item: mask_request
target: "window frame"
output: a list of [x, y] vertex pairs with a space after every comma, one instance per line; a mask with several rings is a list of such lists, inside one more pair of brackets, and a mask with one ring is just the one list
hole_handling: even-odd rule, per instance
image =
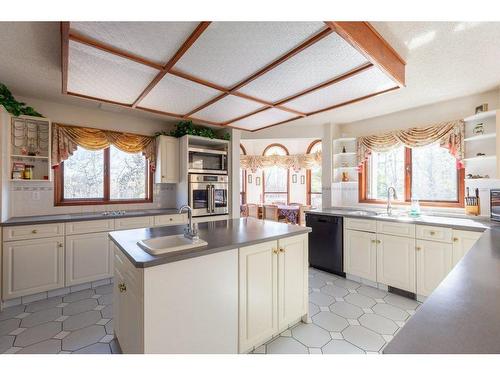
[[[465, 180], [465, 168], [463, 167], [457, 170], [457, 200], [453, 201], [425, 200], [419, 200], [420, 205], [424, 206], [443, 207], [450, 207], [463, 208], [464, 204]], [[393, 201], [398, 204], [407, 205], [411, 204], [412, 167], [412, 149], [405, 146], [404, 159], [404, 200]], [[365, 160], [362, 164], [358, 173], [359, 203], [385, 204], [387, 200], [373, 199], [367, 198], [367, 191], [369, 160]]]
[[[309, 168], [306, 171], [306, 201], [307, 205], [311, 205], [312, 199], [312, 194], [321, 195], [322, 195], [322, 192], [312, 192], [312, 172]], [[310, 154], [313, 147], [317, 144], [322, 142], [322, 140], [321, 139], [317, 139], [312, 142], [311, 143], [308, 147], [306, 153]]]
[[[246, 169], [242, 169], [241, 168], [240, 173], [242, 175], [243, 183], [240, 193], [240, 200], [241, 204], [246, 204], [247, 202], [247, 171]], [[241, 152], [240, 155], [247, 155], [247, 153], [245, 148], [240, 142], [240, 148]]]
[[[268, 192], [266, 193], [265, 188], [265, 172], [263, 168], [262, 173], [262, 199], [265, 205], [266, 198], [265, 200], [265, 198], [266, 194], [282, 194], [286, 194], [287, 196], [286, 204], [289, 204], [290, 200], [290, 171], [291, 170], [287, 169], [287, 191], [285, 192]], [[265, 148], [262, 154], [264, 156], [266, 156], [266, 152], [271, 148], [274, 147], [278, 147], [282, 148], [285, 152], [288, 157], [289, 153], [289, 152], [287, 148], [283, 145], [279, 143], [272, 143], [265, 147]]]
[[103, 150], [103, 162], [104, 166], [103, 171], [104, 175], [103, 186], [103, 198], [73, 199], [68, 199], [64, 198], [64, 161], [59, 165], [54, 168], [54, 206], [61, 206], [100, 205], [123, 204], [152, 203], [153, 201], [153, 187], [154, 173], [151, 169], [148, 161], [146, 159], [146, 172], [147, 180], [145, 185], [146, 187], [146, 199], [124, 199], [120, 200], [114, 199], [110, 199], [110, 147], [108, 147]]

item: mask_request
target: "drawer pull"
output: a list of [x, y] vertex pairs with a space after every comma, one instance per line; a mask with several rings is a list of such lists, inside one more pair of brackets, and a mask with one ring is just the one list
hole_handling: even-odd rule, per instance
[[437, 233], [434, 231], [430, 231], [430, 235], [434, 235]]
[[123, 283], [119, 283], [118, 286], [119, 291], [122, 293], [126, 292], [126, 288], [127, 290], [125, 283], [121, 282]]
[[279, 251], [283, 253], [285, 252], [285, 249], [283, 248], [279, 248]]
[[33, 229], [32, 232], [32, 234], [36, 234], [39, 232], [35, 229]]
[[169, 218], [170, 221], [173, 221], [173, 218]]
[[416, 248], [417, 251], [420, 251], [421, 249], [420, 245], [419, 247], [418, 245]]
[[377, 240], [377, 242], [376, 240], [377, 244], [381, 244], [381, 240]]
[[63, 247], [63, 244], [62, 243], [58, 243], [58, 247], [61, 248]]
[[373, 240], [375, 239], [371, 240], [371, 243], [377, 243], [377, 240]]
[[279, 250], [275, 248], [273, 248], [272, 251], [274, 254], [278, 254], [279, 252]]
[[459, 240], [459, 238], [455, 237], [453, 238], [453, 242], [458, 242]]

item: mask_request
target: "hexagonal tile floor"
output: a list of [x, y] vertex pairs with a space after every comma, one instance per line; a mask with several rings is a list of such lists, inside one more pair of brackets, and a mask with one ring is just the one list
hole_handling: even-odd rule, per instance
[[253, 354], [349, 354], [380, 353], [387, 344], [414, 313], [419, 306], [418, 302], [324, 272], [310, 268], [309, 273], [310, 300], [309, 310], [312, 320], [311, 324], [300, 323], [254, 350]]
[[0, 313], [0, 353], [35, 354], [67, 354], [71, 353], [80, 354], [103, 354], [120, 353], [120, 349], [114, 337], [113, 326], [111, 317], [113, 284], [109, 284], [91, 289], [74, 292], [62, 297], [56, 297], [23, 305], [8, 308]]

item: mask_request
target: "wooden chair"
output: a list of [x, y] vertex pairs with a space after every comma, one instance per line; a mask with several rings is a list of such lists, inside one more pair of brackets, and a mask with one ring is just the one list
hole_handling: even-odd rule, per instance
[[266, 220], [278, 221], [279, 220], [278, 215], [278, 207], [275, 205], [264, 205], [263, 214], [263, 218]]
[[259, 212], [258, 205], [256, 204], [248, 204], [247, 207], [248, 207], [247, 211], [248, 213], [248, 217], [251, 217], [259, 219]]
[[299, 209], [299, 213], [298, 222], [299, 225], [305, 226], [305, 211], [309, 210], [313, 207], [310, 205], [301, 205]]

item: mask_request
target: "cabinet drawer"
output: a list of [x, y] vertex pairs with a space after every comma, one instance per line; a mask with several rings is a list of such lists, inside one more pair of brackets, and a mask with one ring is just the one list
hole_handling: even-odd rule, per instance
[[402, 223], [385, 221], [377, 221], [377, 232], [379, 233], [399, 236], [408, 237], [415, 237], [415, 224]]
[[173, 214], [171, 215], [163, 215], [155, 216], [154, 219], [154, 224], [155, 226], [159, 226], [178, 225], [187, 224], [188, 220], [187, 214]]
[[97, 220], [74, 222], [70, 222], [65, 224], [65, 231], [66, 235], [92, 233], [105, 232], [114, 230], [114, 219], [107, 219], [105, 220]]
[[120, 277], [124, 279], [130, 286], [132, 288], [137, 291], [141, 290], [142, 286], [142, 269], [137, 269], [128, 259], [122, 252], [114, 243], [110, 243], [113, 249], [114, 257], [114, 274], [118, 273]]
[[21, 226], [3, 227], [3, 241], [22, 240], [27, 239], [31, 239], [51, 237], [60, 236], [64, 235], [64, 223], [50, 223], [52, 224], [28, 225]]
[[115, 230], [130, 229], [142, 228], [146, 227], [150, 227], [154, 226], [154, 216], [145, 216], [143, 217], [120, 218], [114, 219]]
[[452, 243], [452, 229], [450, 228], [432, 226], [418, 225], [416, 227], [416, 238], [421, 239], [441, 242]]
[[374, 220], [359, 219], [351, 218], [346, 218], [345, 221], [345, 227], [348, 229], [358, 230], [363, 231], [372, 232], [376, 232], [377, 226], [377, 222]]

